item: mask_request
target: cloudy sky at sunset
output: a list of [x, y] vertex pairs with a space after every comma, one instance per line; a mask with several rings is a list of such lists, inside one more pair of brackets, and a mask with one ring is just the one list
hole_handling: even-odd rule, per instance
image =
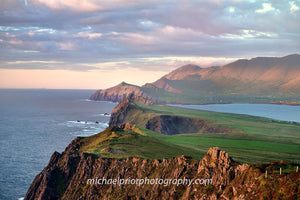
[[140, 85], [154, 81], [171, 70], [188, 63], [194, 63], [205, 67], [225, 64], [240, 58], [250, 58], [260, 56], [282, 56], [300, 52], [300, 0], [209, 0], [153, 0], [149, 1], [141, 0], [0, 0], [0, 88], [64, 88], [93, 89], [110, 87], [122, 81]]

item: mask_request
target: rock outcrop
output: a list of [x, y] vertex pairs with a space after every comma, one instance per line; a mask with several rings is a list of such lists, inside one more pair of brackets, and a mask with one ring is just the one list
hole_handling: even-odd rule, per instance
[[110, 121], [109, 122], [109, 126], [118, 126], [122, 124], [124, 124], [126, 116], [128, 113], [130, 109], [130, 105], [131, 103], [129, 98], [126, 98], [116, 106], [111, 113]]
[[214, 147], [209, 149], [207, 153], [200, 162], [198, 168], [198, 173], [203, 173], [205, 178], [206, 177], [212, 177], [212, 181], [216, 183], [218, 183], [214, 185], [216, 186], [218, 191], [221, 192], [235, 177], [235, 176], [240, 174], [244, 171], [250, 166], [246, 165], [240, 165], [233, 160], [225, 151], [221, 151], [219, 147]]
[[154, 114], [153, 115], [149, 114], [149, 119], [139, 120], [140, 116], [137, 115], [138, 112], [143, 112], [143, 109], [137, 109], [136, 102], [139, 102], [143, 104], [152, 104], [152, 101], [134, 95], [130, 95], [130, 97], [126, 98], [115, 107], [112, 112], [110, 117], [109, 126], [119, 126], [123, 124], [130, 123], [146, 128], [153, 131], [167, 135], [171, 135], [187, 133], [199, 133], [197, 132], [206, 133], [233, 133], [231, 128], [222, 126], [210, 123], [209, 121], [193, 118], [161, 114], [162, 115]]
[[232, 131], [228, 128], [227, 128], [219, 126], [213, 126], [208, 122], [209, 121], [192, 118], [168, 115], [159, 115], [161, 116], [154, 117], [148, 120], [145, 126], [145, 128], [146, 128], [153, 131], [167, 135], [171, 135], [187, 133], [196, 133], [200, 132], [205, 133], [229, 133]]
[[153, 99], [148, 94], [143, 91], [142, 90], [140, 87], [122, 82], [116, 86], [103, 90], [99, 90], [94, 93], [90, 98], [92, 100], [105, 101], [120, 102], [125, 98], [127, 98], [131, 96], [132, 95], [134, 95], [142, 97], [146, 99]]
[[[36, 176], [25, 197], [25, 200], [42, 199], [54, 200], [55, 199], [212, 199], [248, 199], [273, 199], [273, 197], [280, 197], [280, 194], [285, 194], [291, 199], [296, 199], [300, 197], [299, 187], [300, 177], [298, 173], [276, 177], [283, 182], [275, 182], [270, 178], [269, 182], [264, 177], [264, 173], [259, 171], [257, 167], [248, 165], [241, 165], [233, 160], [226, 152], [222, 151], [217, 147], [211, 148], [201, 161], [199, 161], [183, 156], [179, 156], [169, 160], [154, 160], [144, 159], [136, 157], [124, 159], [116, 159], [96, 157], [92, 155], [83, 153], [77, 153], [79, 142], [78, 137], [70, 144], [62, 154], [55, 152], [52, 156], [48, 164], [41, 173]], [[108, 180], [111, 179], [145, 179], [146, 177], [149, 179], [189, 179], [198, 180], [198, 184], [181, 184], [183, 185], [170, 184], [166, 185], [162, 184], [125, 184], [121, 185], [115, 184], [97, 184], [97, 180], [102, 179]], [[96, 183], [91, 184], [93, 178]], [[285, 184], [284, 188], [281, 184]]]
[[[250, 167], [242, 167], [231, 159], [225, 152], [221, 151], [217, 148], [210, 149], [207, 154], [200, 162], [196, 160], [182, 156], [177, 157], [170, 160], [150, 160], [138, 158], [117, 159], [103, 158], [96, 158], [91, 155], [83, 153], [76, 153], [77, 146], [79, 145], [77, 139], [70, 144], [62, 154], [55, 152], [52, 156], [47, 166], [34, 180], [27, 193], [25, 199], [109, 199], [113, 198], [130, 199], [158, 199], [180, 198], [187, 199], [195, 198], [199, 199], [203, 198], [214, 199], [218, 198], [233, 179], [244, 171]], [[171, 184], [167, 186], [156, 184], [152, 185], [148, 184], [138, 186], [137, 184], [120, 186], [115, 184], [107, 185], [87, 184], [87, 179], [125, 179], [130, 177], [141, 179], [147, 177], [147, 178], [168, 179], [212, 179], [212, 183], [193, 185], [178, 185]], [[202, 193], [207, 190], [211, 192]]]

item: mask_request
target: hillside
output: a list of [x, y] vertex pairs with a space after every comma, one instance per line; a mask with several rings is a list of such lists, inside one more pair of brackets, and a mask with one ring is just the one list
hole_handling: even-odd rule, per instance
[[109, 89], [96, 91], [91, 97], [92, 100], [99, 100], [120, 101], [132, 93], [157, 102], [164, 103], [214, 103], [251, 102], [264, 103], [276, 102], [291, 103], [300, 103], [300, 55], [295, 54], [279, 58], [275, 57], [259, 57], [248, 60], [244, 59], [238, 60], [232, 63], [223, 66], [203, 68], [192, 64], [183, 66], [169, 73], [153, 83], [148, 83], [141, 87], [125, 84], [123, 83]]
[[[192, 91], [185, 91], [190, 85], [190, 89], [197, 91], [204, 91], [207, 93], [214, 91], [215, 95], [219, 92], [221, 94], [260, 95], [264, 94], [271, 95], [278, 95], [282, 94], [295, 95], [299, 94], [300, 90], [300, 80], [299, 76], [300, 72], [300, 55], [291, 55], [280, 58], [268, 58], [260, 57], [247, 60], [239, 60], [221, 67], [212, 67], [203, 69], [194, 65], [186, 65], [166, 75], [152, 84], [156, 87], [161, 88], [167, 91], [180, 91], [183, 93], [188, 93]], [[205, 86], [205, 88], [201, 88], [201, 86]]]
[[123, 82], [114, 87], [104, 90], [99, 90], [94, 93], [90, 98], [90, 99], [95, 100], [112, 101], [115, 102], [121, 101], [125, 98], [132, 94], [143, 97], [148, 97], [141, 89], [140, 87]]
[[131, 99], [126, 98], [116, 106], [111, 115], [109, 126], [118, 126], [128, 123], [135, 125], [146, 134], [166, 142], [168, 142], [188, 148], [192, 148], [201, 152], [205, 152], [210, 146], [218, 146], [226, 151], [236, 160], [240, 162], [255, 163], [259, 163], [283, 160], [298, 163], [300, 155], [299, 152], [300, 138], [299, 134], [300, 130], [300, 125], [266, 118], [237, 114], [222, 113], [207, 111], [188, 109], [155, 104], [151, 105], [145, 105], [137, 102]]
[[156, 138], [147, 136], [144, 132], [134, 126], [127, 123], [126, 125], [121, 125], [118, 127], [109, 127], [102, 132], [92, 136], [84, 138], [79, 138], [80, 147], [77, 149], [78, 153], [86, 153], [95, 155], [99, 157], [106, 158], [118, 158], [139, 157], [149, 159], [169, 159], [177, 156], [184, 155], [198, 159], [202, 159], [200, 158], [205, 154], [196, 150], [180, 146], [171, 143], [165, 142]]

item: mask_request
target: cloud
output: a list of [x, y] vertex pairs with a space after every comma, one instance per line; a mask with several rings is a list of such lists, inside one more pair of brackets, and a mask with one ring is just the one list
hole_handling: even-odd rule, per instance
[[278, 36], [276, 33], [263, 32], [259, 31], [251, 30], [244, 29], [246, 30], [241, 30], [239, 34], [225, 34], [221, 37], [225, 38], [234, 39], [238, 39], [255, 38], [266, 38], [264, 37], [274, 38]]
[[[34, 67], [47, 68], [62, 68], [71, 70], [86, 69], [90, 70], [105, 66], [109, 63], [116, 63], [110, 66], [114, 69], [131, 66], [137, 68], [148, 70], [152, 67], [164, 70], [189, 62], [203, 63], [196, 59], [182, 59], [186, 58], [209, 57], [213, 62], [215, 58], [224, 57], [233, 58], [263, 56], [280, 56], [299, 52], [300, 44], [294, 42], [300, 40], [299, 7], [298, 1], [274, 1], [236, 0], [223, 0], [203, 1], [181, 0], [177, 1], [167, 0], [144, 1], [140, 0], [106, 0], [102, 1], [94, 0], [26, 0], [5, 0], [1, 2], [0, 15], [0, 60], [4, 62], [48, 60], [67, 63], [64, 67], [61, 63], [42, 63], [33, 63]], [[30, 69], [30, 63], [10, 65], [10, 67]], [[159, 60], [154, 58], [165, 58]]]
[[103, 34], [99, 33], [92, 33], [89, 31], [83, 31], [85, 32], [80, 32], [74, 35], [75, 38], [81, 38], [92, 39], [96, 39], [101, 38]]
[[156, 38], [152, 36], [147, 34], [131, 33], [118, 33], [116, 37], [114, 34], [114, 36], [110, 38], [110, 40], [115, 41], [121, 42], [124, 43], [131, 45], [153, 45], [157, 44]]
[[75, 50], [77, 49], [77, 45], [75, 43], [71, 42], [60, 42], [59, 45], [60, 46], [59, 49], [62, 50], [70, 51]]
[[299, 6], [297, 6], [295, 2], [289, 2], [290, 6], [290, 11], [293, 13], [299, 10], [300, 9]]
[[24, 43], [20, 40], [17, 40], [14, 39], [6, 41], [10, 44], [15, 45], [21, 45]]
[[63, 62], [54, 61], [50, 61], [36, 60], [33, 60], [29, 61], [17, 61], [7, 62], [7, 64], [56, 64], [61, 63]]
[[134, 0], [100, 0], [102, 1], [94, 0], [31, 0], [31, 3], [36, 4], [34, 5], [42, 4], [53, 10], [70, 10], [78, 12], [89, 12], [104, 11], [122, 8], [138, 7], [142, 6], [151, 5], [159, 3], [159, 1], [157, 0], [150, 1]]
[[2, 62], [0, 64], [0, 68], [3, 69], [24, 69], [37, 70], [65, 70], [80, 71], [84, 71], [97, 70], [100, 68], [92, 65], [88, 65], [79, 63], [72, 63], [60, 61], [48, 60], [16, 60], [18, 61]]
[[40, 3], [45, 5], [51, 9], [56, 10], [60, 10], [71, 9], [76, 11], [91, 12], [97, 11], [102, 9], [102, 7], [98, 5], [95, 1], [85, 0], [35, 0], [37, 1], [33, 1], [33, 3]]
[[234, 11], [235, 13], [235, 8], [231, 6], [228, 8], [229, 12], [233, 13]]
[[262, 5], [262, 9], [257, 9], [256, 12], [259, 13], [264, 13], [272, 11], [274, 11], [276, 10], [274, 7], [273, 8], [271, 3], [263, 3]]

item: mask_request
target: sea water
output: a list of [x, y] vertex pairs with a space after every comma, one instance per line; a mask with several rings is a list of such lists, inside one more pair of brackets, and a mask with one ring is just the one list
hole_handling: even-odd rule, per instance
[[30, 185], [34, 178], [47, 164], [51, 156], [54, 151], [62, 152], [71, 141], [78, 136], [87, 136], [95, 134], [105, 129], [108, 125], [110, 116], [104, 113], [110, 114], [117, 103], [96, 101], [89, 101], [88, 98], [95, 91], [91, 90], [37, 90], [0, 89], [0, 150], [1, 154], [0, 159], [0, 199], [15, 200], [24, 197]]
[[265, 117], [282, 121], [295, 122], [300, 123], [300, 106], [287, 105], [269, 104], [253, 104], [239, 103], [235, 103], [233, 104], [218, 104], [196, 105], [187, 105], [173, 104], [169, 104], [169, 105], [178, 107], [182, 107], [186, 108], [203, 110], [219, 112], [231, 113], [240, 114], [244, 114], [262, 117]]

